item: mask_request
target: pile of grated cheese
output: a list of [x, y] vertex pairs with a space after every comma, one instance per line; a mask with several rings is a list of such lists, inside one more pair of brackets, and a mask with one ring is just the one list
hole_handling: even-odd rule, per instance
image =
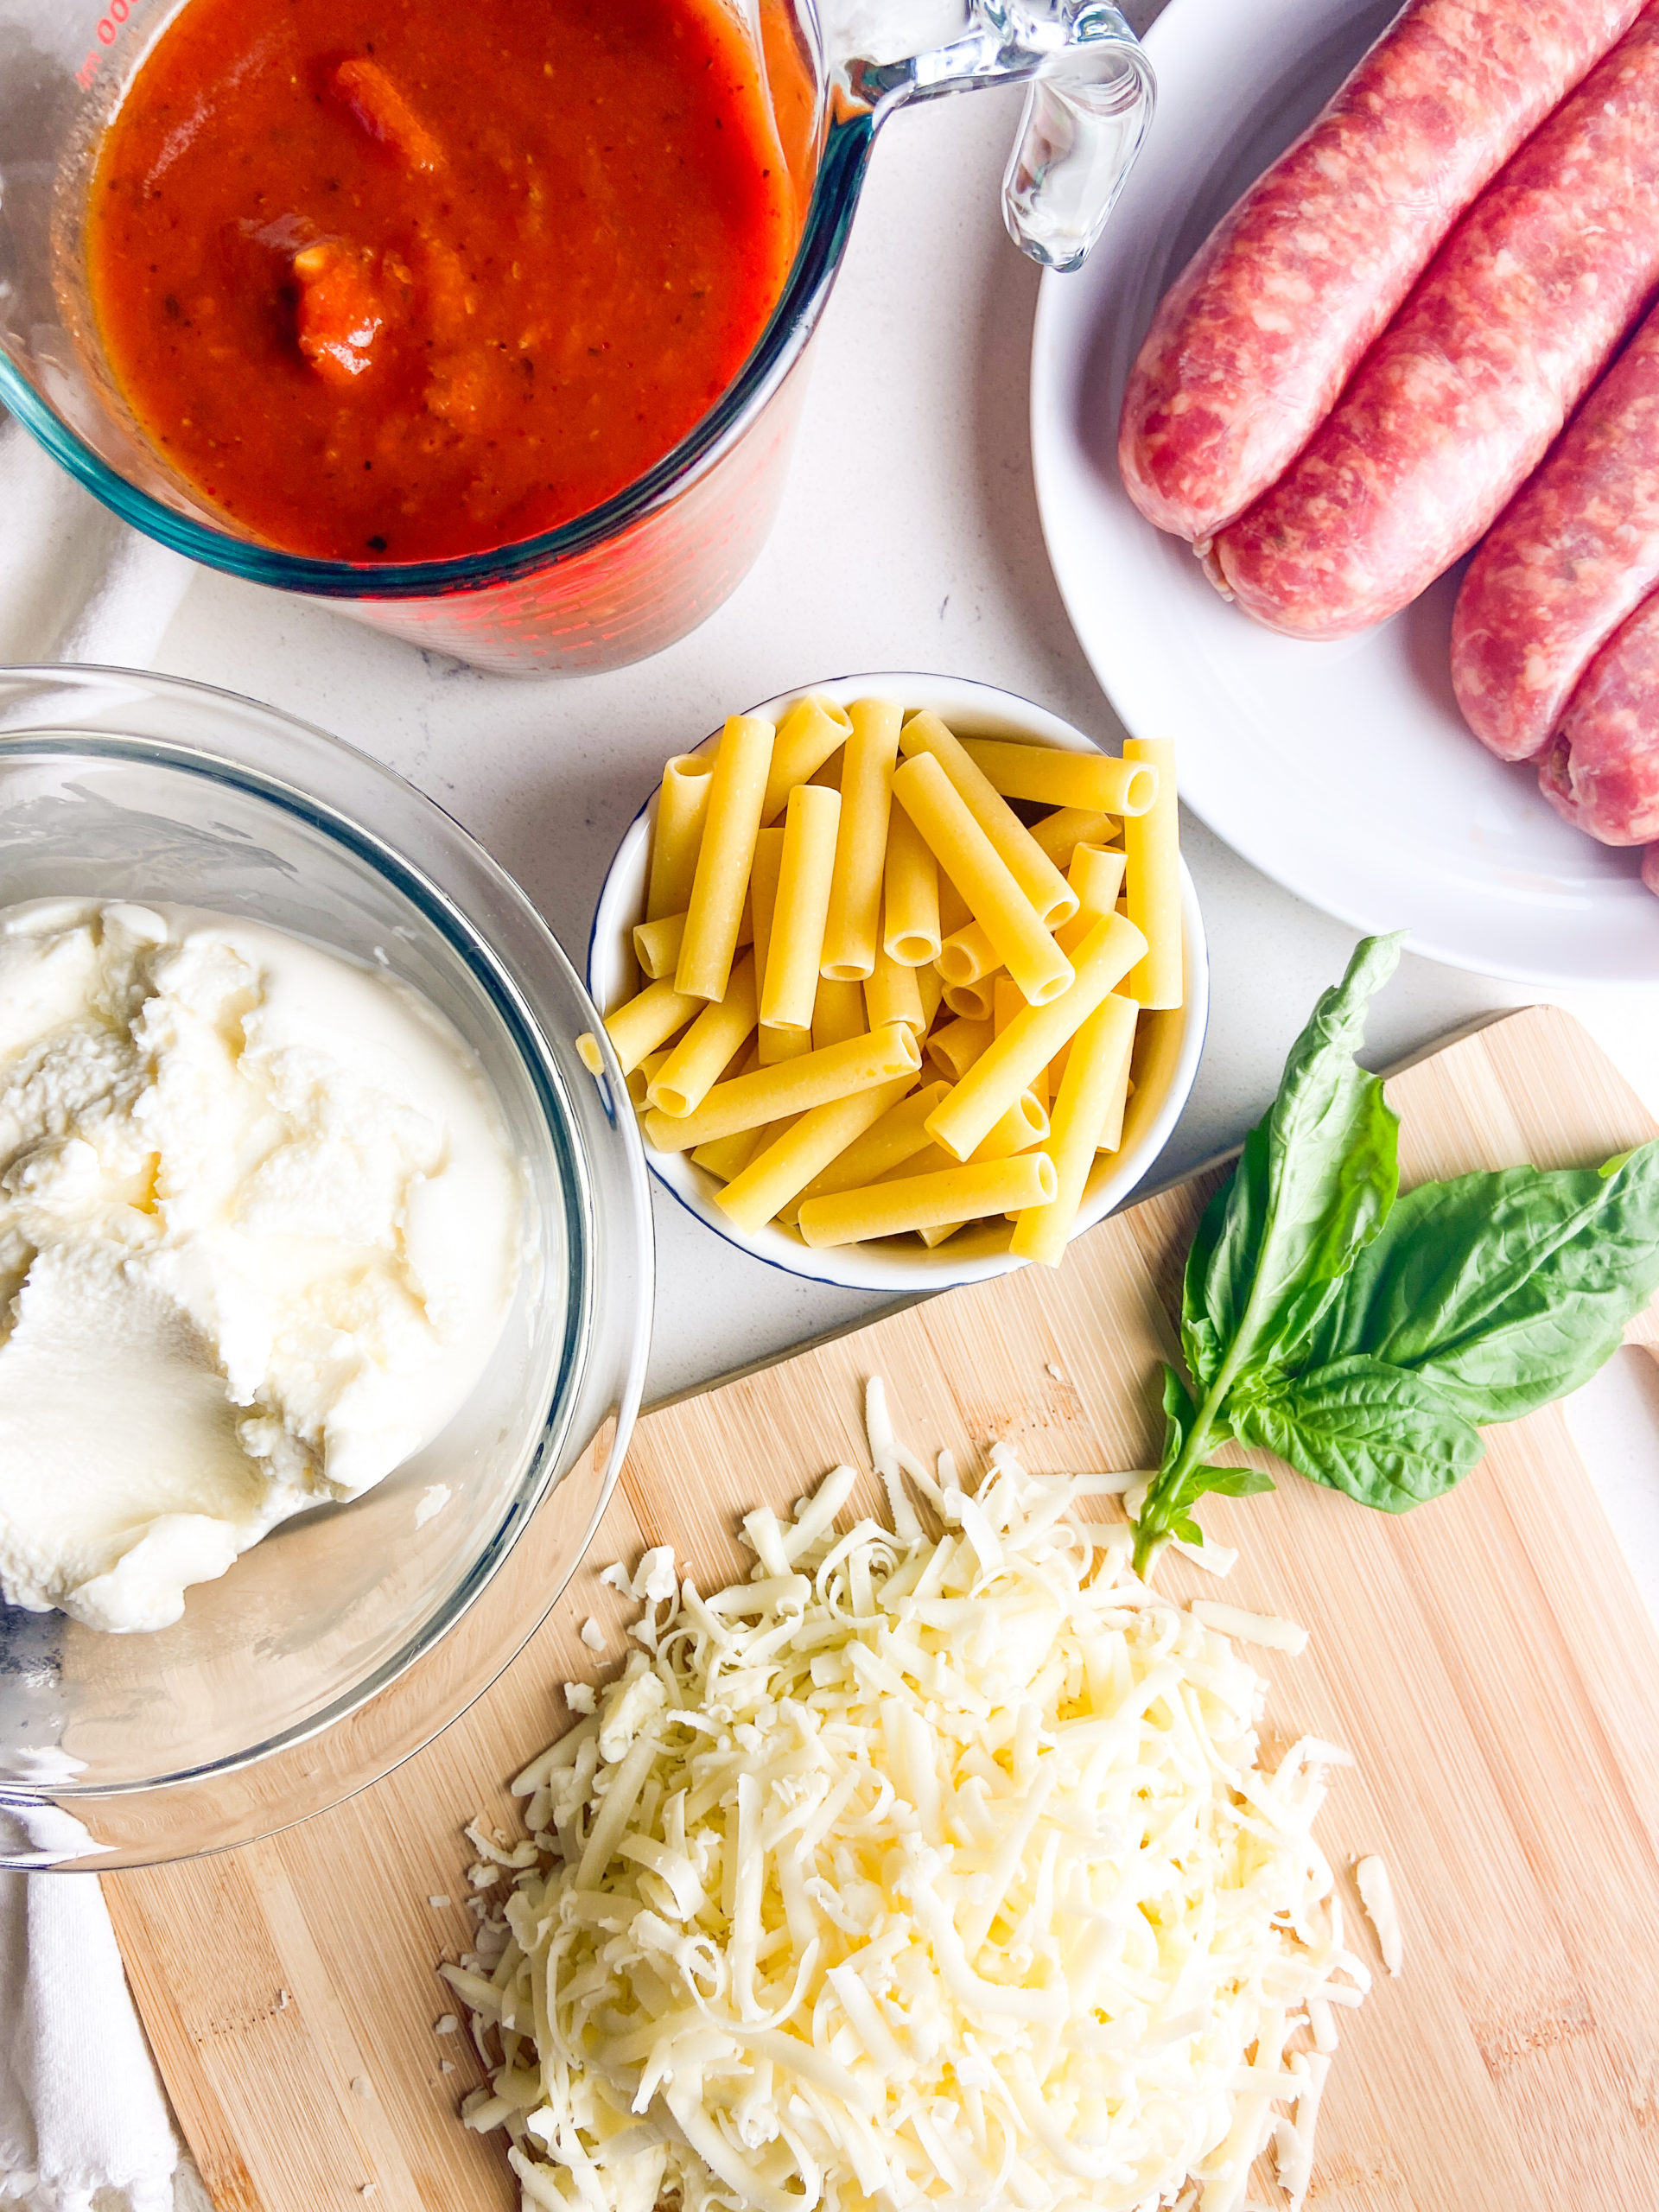
[[[1129, 1528], [1080, 1518], [1078, 1503], [1119, 1478], [1033, 1478], [1000, 1446], [971, 1496], [944, 1454], [935, 1475], [895, 1444], [873, 1384], [872, 1451], [887, 1481], [894, 1525], [835, 1526], [856, 1478], [838, 1466], [787, 1522], [762, 1509], [743, 1524], [756, 1561], [748, 1580], [706, 1597], [653, 1552], [629, 1584], [646, 1605], [624, 1674], [518, 1780], [530, 1837], [507, 1850], [475, 1827], [483, 1889], [513, 1878], [468, 1961], [443, 1970], [468, 2007], [493, 2081], [463, 2108], [472, 2127], [505, 2126], [527, 2212], [644, 2212], [677, 2197], [684, 2212], [861, 2212], [912, 2206], [1123, 2212], [1168, 2204], [1238, 2212], [1253, 2159], [1270, 2143], [1292, 2202], [1308, 2188], [1313, 2124], [1335, 2037], [1332, 2007], [1360, 2003], [1370, 1977], [1344, 1942], [1332, 1872], [1310, 1833], [1339, 1750], [1304, 1738], [1268, 1772], [1256, 1764], [1264, 1682], [1202, 1611], [1169, 1602], [1131, 1574]], [[925, 1532], [899, 1478], [902, 1466], [943, 1533]]]

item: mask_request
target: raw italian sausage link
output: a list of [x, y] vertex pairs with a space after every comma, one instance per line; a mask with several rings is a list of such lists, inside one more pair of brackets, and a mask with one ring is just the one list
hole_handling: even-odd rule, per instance
[[1644, 887], [1659, 896], [1659, 842], [1648, 847], [1643, 855], [1641, 869], [1641, 880]]
[[1332, 405], [1353, 367], [1393, 314], [1455, 219], [1514, 151], [1636, 18], [1639, 0], [1545, 0], [1531, 8], [1511, 0], [1414, 0], [1374, 47], [1303, 137], [1238, 200], [1164, 298], [1134, 366], [1121, 416], [1119, 452], [1123, 481], [1141, 511], [1161, 529], [1204, 543], [1282, 474]]
[[1602, 365], [1646, 304], [1659, 269], [1659, 0], [1466, 213], [1299, 461], [1212, 548], [1211, 574], [1260, 622], [1293, 635], [1325, 639], [1360, 630], [1397, 612], [1480, 537], [1541, 457]]
[[1624, 621], [1596, 656], [1574, 693], [1559, 729], [1540, 759], [1539, 777], [1541, 793], [1564, 818], [1605, 844], [1625, 846], [1659, 841], [1659, 594], [1656, 594]]
[[1488, 748], [1504, 760], [1530, 759], [1545, 745], [1594, 654], [1659, 581], [1659, 311], [1648, 320], [1577, 414], [1548, 461], [1522, 488], [1480, 544], [1462, 585], [1452, 623], [1452, 667], [1455, 693], [1467, 721]]

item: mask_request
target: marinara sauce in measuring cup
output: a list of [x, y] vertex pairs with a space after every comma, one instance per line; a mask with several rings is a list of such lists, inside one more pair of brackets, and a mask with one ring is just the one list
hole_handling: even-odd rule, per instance
[[891, 57], [795, 0], [111, 0], [105, 12], [64, 0], [0, 0], [0, 40], [28, 55], [0, 79], [0, 396], [83, 481], [134, 524], [194, 557], [257, 581], [330, 600], [355, 617], [495, 670], [527, 674], [615, 667], [658, 650], [713, 611], [751, 564], [775, 511], [804, 348], [836, 270], [876, 127], [908, 99], [1015, 77], [1033, 84], [1004, 194], [1011, 230], [1039, 260], [1075, 264], [1098, 229], [1145, 127], [1151, 81], [1128, 30], [1109, 8], [984, 5], [943, 48]]

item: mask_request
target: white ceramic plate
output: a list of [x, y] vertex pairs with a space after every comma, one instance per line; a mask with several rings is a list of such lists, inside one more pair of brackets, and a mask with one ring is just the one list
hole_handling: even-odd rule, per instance
[[[931, 1252], [908, 1240], [815, 1249], [780, 1227], [768, 1226], [753, 1236], [741, 1233], [713, 1200], [720, 1184], [684, 1154], [660, 1154], [646, 1145], [645, 1158], [652, 1173], [699, 1220], [728, 1243], [792, 1274], [823, 1283], [902, 1295], [928, 1293], [1006, 1273], [1024, 1262], [1006, 1253], [969, 1257], [948, 1241]], [[1077, 1234], [1121, 1205], [1147, 1173], [1161, 1151], [1190, 1093], [1201, 1054], [1208, 1014], [1208, 963], [1201, 918], [1191, 877], [1182, 864], [1185, 993], [1179, 1037], [1161, 1093], [1137, 1092], [1131, 1103], [1116, 1172], [1097, 1185], [1080, 1212]], [[823, 692], [843, 704], [868, 696], [897, 698], [907, 709], [931, 708], [961, 734], [1025, 739], [1071, 750], [1096, 750], [1083, 732], [1018, 696], [972, 681], [911, 672], [861, 674], [799, 686], [749, 710], [772, 721], [805, 691]], [[597, 1006], [613, 1008], [624, 991], [632, 927], [644, 912], [649, 841], [655, 812], [655, 794], [628, 828], [602, 888], [588, 948], [588, 983]]]
[[1603, 848], [1559, 820], [1537, 792], [1535, 770], [1493, 760], [1461, 723], [1449, 683], [1448, 639], [1457, 571], [1393, 620], [1368, 633], [1329, 645], [1298, 642], [1263, 631], [1218, 597], [1186, 546], [1147, 524], [1122, 491], [1114, 457], [1117, 416], [1128, 368], [1160, 295], [1236, 195], [1305, 125], [1395, 12], [1394, 0], [1354, 9], [1351, 0], [1173, 0], [1147, 38], [1160, 86], [1154, 126], [1102, 243], [1079, 275], [1045, 276], [1037, 315], [1033, 364], [1033, 438], [1038, 494], [1054, 571], [1085, 654], [1126, 724], [1135, 734], [1174, 736], [1182, 748], [1184, 794], [1210, 825], [1255, 865], [1315, 905], [1363, 930], [1409, 927], [1413, 949], [1457, 966], [1555, 986], [1659, 977], [1659, 902], [1638, 883], [1639, 852]]

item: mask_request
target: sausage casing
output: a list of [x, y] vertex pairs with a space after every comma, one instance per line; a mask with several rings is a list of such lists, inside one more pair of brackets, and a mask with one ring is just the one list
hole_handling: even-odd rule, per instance
[[1605, 844], [1625, 846], [1659, 842], [1659, 594], [1655, 594], [1623, 623], [1592, 660], [1539, 763], [1540, 789], [1562, 817]]
[[1547, 741], [1595, 653], [1659, 581], [1659, 311], [1650, 315], [1580, 410], [1545, 463], [1522, 489], [1480, 544], [1461, 587], [1453, 620], [1451, 658], [1454, 690], [1466, 721], [1489, 749], [1504, 760], [1532, 759]]
[[1394, 614], [1478, 540], [1536, 465], [1659, 280], [1659, 0], [1465, 213], [1298, 461], [1212, 548], [1211, 574], [1259, 621], [1290, 634], [1319, 639], [1346, 635]]
[[1529, 8], [1509, 0], [1414, 0], [1358, 66], [1307, 131], [1241, 197], [1165, 296], [1135, 361], [1120, 418], [1120, 463], [1124, 483], [1141, 512], [1160, 528], [1204, 543], [1278, 478], [1331, 409], [1349, 374], [1399, 305], [1459, 214], [1637, 16], [1637, 0], [1545, 0]]

